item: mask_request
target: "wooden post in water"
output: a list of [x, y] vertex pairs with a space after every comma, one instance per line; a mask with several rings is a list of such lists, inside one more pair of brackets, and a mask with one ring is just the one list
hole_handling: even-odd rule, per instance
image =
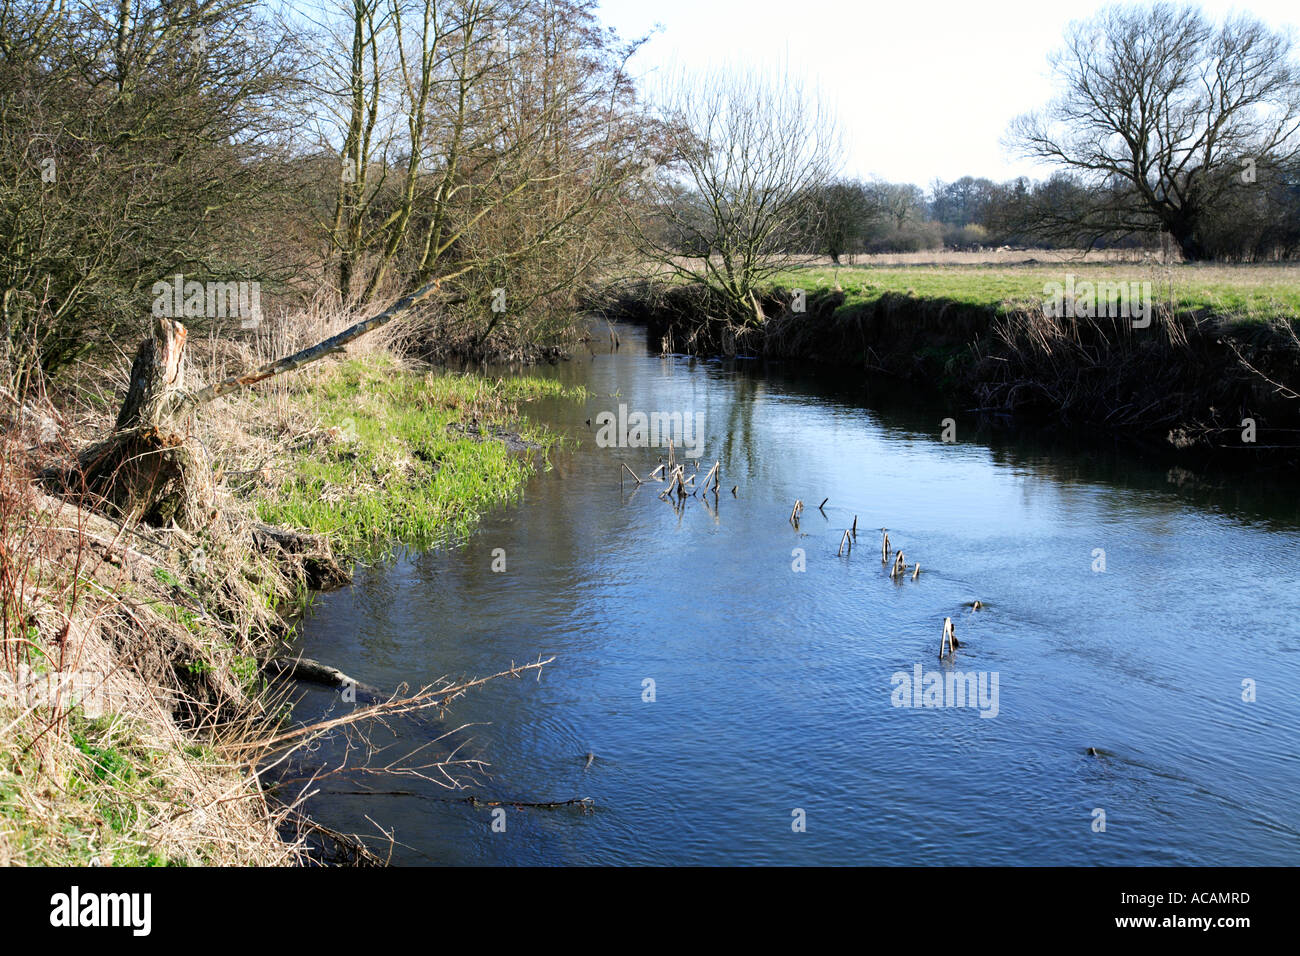
[[900, 549], [896, 554], [894, 564], [890, 573], [890, 578], [897, 578], [905, 574], [906, 568], [905, 559], [903, 553]]
[[957, 639], [955, 637], [955, 628], [950, 617], [946, 617], [944, 624], [939, 659], [942, 660], [946, 653], [949, 654], [953, 653], [958, 645]]

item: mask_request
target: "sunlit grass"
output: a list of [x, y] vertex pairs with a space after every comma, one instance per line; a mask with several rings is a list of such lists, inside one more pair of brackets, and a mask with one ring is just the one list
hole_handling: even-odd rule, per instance
[[325, 433], [309, 454], [295, 456], [287, 481], [263, 492], [256, 505], [261, 520], [325, 534], [346, 550], [372, 549], [397, 542], [425, 546], [465, 536], [487, 509], [511, 501], [534, 469], [533, 457], [510, 452], [500, 437], [512, 433], [545, 451], [554, 438], [518, 416], [518, 403], [543, 397], [583, 397], [553, 381], [535, 377], [487, 378], [479, 375], [406, 371], [380, 356], [349, 361], [321, 373], [321, 378], [299, 394], [306, 415], [317, 417]]
[[812, 294], [841, 289], [846, 297], [842, 309], [872, 305], [889, 293], [999, 310], [1041, 302], [1047, 282], [1065, 283], [1067, 274], [1079, 281], [1150, 282], [1155, 302], [1172, 303], [1177, 310], [1208, 310], [1235, 319], [1258, 320], [1300, 316], [1300, 265], [1181, 265], [1167, 266], [1132, 263], [1066, 261], [1008, 265], [961, 265], [890, 267], [860, 265], [837, 268], [821, 266], [788, 269], [775, 276], [769, 285], [772, 290], [801, 288]]

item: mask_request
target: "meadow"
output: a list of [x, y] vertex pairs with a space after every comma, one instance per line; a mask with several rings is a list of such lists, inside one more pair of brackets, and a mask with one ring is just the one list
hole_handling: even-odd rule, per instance
[[768, 281], [770, 291], [802, 289], [811, 295], [843, 290], [845, 309], [872, 304], [889, 293], [1005, 311], [1042, 302], [1045, 285], [1074, 276], [1077, 281], [1150, 282], [1154, 299], [1178, 312], [1208, 312], [1237, 321], [1263, 321], [1300, 316], [1300, 264], [1201, 264], [1167, 263], [1130, 255], [1085, 255], [1076, 251], [1031, 250], [1017, 253], [916, 253], [901, 255], [863, 256], [838, 267], [824, 259], [811, 259], [778, 272]]

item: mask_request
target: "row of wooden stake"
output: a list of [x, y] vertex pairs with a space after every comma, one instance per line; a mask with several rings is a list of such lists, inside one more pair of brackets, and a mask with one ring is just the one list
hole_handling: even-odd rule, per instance
[[[676, 462], [673, 446], [669, 443], [669, 462], [660, 464], [643, 480], [624, 462], [623, 467], [636, 482], [638, 486], [649, 481], [663, 481], [666, 472], [667, 484], [659, 496], [661, 500], [668, 500], [675, 492], [679, 501], [691, 495], [712, 490], [717, 496], [720, 480], [720, 461], [716, 461], [700, 483], [696, 487], [697, 463], [695, 473], [689, 476], [685, 475], [685, 466]], [[941, 660], [955, 651], [959, 644], [955, 634], [955, 627], [950, 617], [945, 617], [939, 656]], [[858, 519], [855, 514], [851, 528], [845, 530], [840, 540], [837, 556], [850, 554], [856, 540]], [[896, 550], [890, 570], [890, 578], [897, 580], [907, 575], [907, 564], [903, 551]], [[789, 518], [790, 523], [797, 529], [805, 506], [801, 499], [796, 499]], [[890, 540], [887, 528], [882, 528], [882, 565], [890, 565]], [[911, 578], [914, 582], [919, 577], [920, 565], [918, 561], [912, 568]], [[818, 510], [825, 514], [824, 507], [829, 497], [822, 500]], [[982, 606], [977, 600], [973, 606], [977, 610]], [[733, 497], [737, 489], [733, 487]]]
[[[939, 659], [954, 653], [960, 643], [955, 636], [955, 626], [950, 617], [945, 617], [941, 639]], [[837, 556], [850, 554], [856, 538], [857, 528], [857, 516], [855, 515], [850, 529], [846, 529], [841, 537]], [[891, 579], [899, 579], [906, 575], [907, 566], [904, 554], [901, 550], [896, 550], [890, 573]], [[882, 528], [882, 565], [890, 564], [890, 539], [887, 529]], [[802, 510], [802, 501], [797, 500], [790, 519], [797, 526], [797, 519]], [[918, 561], [913, 567], [911, 577], [914, 581], [919, 577], [920, 565]], [[975, 600], [972, 610], [978, 610], [982, 607], [981, 602]], [[823, 508], [828, 498], [821, 503]]]

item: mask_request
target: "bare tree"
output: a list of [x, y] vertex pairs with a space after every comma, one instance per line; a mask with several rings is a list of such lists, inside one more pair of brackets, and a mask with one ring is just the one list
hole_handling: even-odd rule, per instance
[[[574, 293], [592, 264], [605, 255], [617, 233], [607, 226], [630, 174], [610, 158], [628, 152], [637, 132], [634, 89], [623, 67], [640, 42], [623, 43], [595, 27], [594, 5], [588, 0], [329, 0], [315, 18], [322, 40], [316, 71], [321, 97], [320, 152], [340, 157], [336, 197], [322, 231], [328, 238], [331, 266], [342, 301], [366, 304], [440, 279], [441, 291], [421, 313], [440, 323], [426, 338], [451, 339], [474, 352], [505, 325], [559, 313], [567, 297], [562, 325], [570, 325]], [[508, 307], [492, 303], [496, 289], [508, 289]]]
[[280, 170], [269, 161], [281, 155], [294, 122], [296, 55], [292, 36], [277, 26], [254, 0], [208, 0], [182, 5], [160, 0], [85, 0], [72, 4], [49, 0], [0, 0], [0, 328], [18, 363], [57, 369], [124, 330], [137, 330], [151, 283], [175, 272], [265, 281], [285, 270], [273, 259], [275, 247], [250, 220], [249, 209], [258, 210], [258, 221], [285, 201]]
[[1027, 155], [1066, 167], [1094, 190], [1092, 201], [1067, 213], [1048, 212], [1055, 225], [1097, 238], [1163, 230], [1175, 238], [1187, 260], [1206, 258], [1202, 216], [1231, 190], [1248, 184], [1256, 164], [1284, 162], [1300, 150], [1300, 70], [1294, 60], [1292, 38], [1243, 13], [1212, 25], [1196, 7], [1158, 3], [1145, 7], [1111, 6], [1091, 19], [1070, 25], [1063, 48], [1050, 59], [1064, 90], [1044, 111], [1017, 118], [1008, 134], [1011, 144]]
[[841, 256], [862, 251], [870, 226], [884, 214], [871, 187], [859, 181], [837, 180], [814, 191], [813, 202], [814, 217], [808, 224], [808, 249], [830, 256], [835, 265], [841, 265]]
[[762, 283], [788, 264], [799, 247], [804, 224], [815, 214], [815, 197], [833, 176], [838, 142], [829, 111], [789, 75], [770, 76], [754, 72], [716, 71], [698, 75], [683, 72], [666, 91], [660, 116], [671, 137], [670, 155], [664, 158], [665, 173], [646, 179], [657, 198], [662, 227], [654, 234], [638, 225], [644, 253], [662, 268], [705, 285], [720, 303], [723, 320], [744, 326], [765, 320], [757, 298]]

